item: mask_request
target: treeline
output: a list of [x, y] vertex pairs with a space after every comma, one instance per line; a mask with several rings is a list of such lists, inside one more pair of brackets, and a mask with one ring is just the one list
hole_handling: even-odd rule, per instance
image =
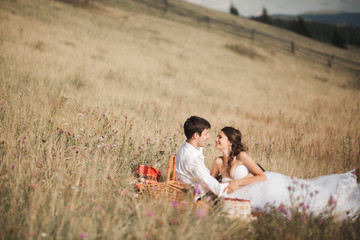
[[351, 45], [360, 46], [360, 27], [356, 26], [348, 25], [338, 25], [307, 20], [305, 20], [300, 16], [296, 19], [290, 19], [272, 18], [267, 15], [266, 9], [263, 9], [262, 15], [258, 17], [251, 17], [251, 19], [265, 23], [282, 28], [292, 31], [307, 37], [339, 47], [347, 49], [347, 45]]
[[[329, 44], [342, 48], [346, 49], [348, 45], [352, 45], [360, 47], [360, 27], [351, 25], [339, 25], [320, 22], [309, 20], [304, 20], [300, 15], [297, 19], [287, 18], [289, 19], [281, 18], [273, 18], [268, 15], [266, 8], [263, 8], [262, 14], [258, 17], [251, 17], [251, 19], [268, 24], [285, 29], [292, 31], [304, 36]], [[231, 4], [230, 9], [230, 13], [235, 15], [239, 15], [239, 12], [233, 4]]]

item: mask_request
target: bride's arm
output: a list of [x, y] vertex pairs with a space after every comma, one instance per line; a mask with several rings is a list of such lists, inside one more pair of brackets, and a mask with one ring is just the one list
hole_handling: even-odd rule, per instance
[[216, 178], [219, 173], [219, 163], [221, 164], [222, 161], [221, 158], [218, 157], [214, 159], [211, 169], [210, 174], [212, 177]]
[[241, 160], [253, 175], [254, 176], [239, 179], [231, 181], [228, 186], [224, 189], [224, 192], [231, 193], [237, 189], [241, 187], [255, 182], [262, 181], [266, 180], [266, 175], [250, 156], [245, 152], [241, 152], [237, 157]]

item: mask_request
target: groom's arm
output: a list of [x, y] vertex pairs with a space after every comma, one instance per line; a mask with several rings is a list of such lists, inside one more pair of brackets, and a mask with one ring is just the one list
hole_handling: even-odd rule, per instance
[[211, 176], [209, 171], [206, 167], [206, 166], [202, 164], [198, 161], [194, 161], [191, 165], [191, 169], [195, 182], [199, 183], [204, 189], [209, 191], [209, 190], [218, 196], [222, 194], [220, 190], [220, 184], [215, 178]]

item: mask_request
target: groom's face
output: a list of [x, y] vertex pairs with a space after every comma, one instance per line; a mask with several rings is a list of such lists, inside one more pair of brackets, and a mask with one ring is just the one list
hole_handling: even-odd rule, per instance
[[198, 146], [200, 147], [204, 147], [206, 143], [206, 141], [210, 138], [209, 133], [209, 129], [204, 129], [201, 134], [198, 138], [197, 141], [198, 139]]

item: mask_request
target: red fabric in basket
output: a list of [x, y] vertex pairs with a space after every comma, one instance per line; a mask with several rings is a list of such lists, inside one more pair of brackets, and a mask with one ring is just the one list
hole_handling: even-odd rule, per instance
[[145, 182], [136, 184], [136, 188], [139, 190], [142, 185], [142, 184], [147, 183], [145, 184], [157, 183], [161, 175], [160, 171], [157, 169], [153, 167], [142, 165], [138, 166], [133, 172], [136, 177], [140, 180], [142, 177]]

